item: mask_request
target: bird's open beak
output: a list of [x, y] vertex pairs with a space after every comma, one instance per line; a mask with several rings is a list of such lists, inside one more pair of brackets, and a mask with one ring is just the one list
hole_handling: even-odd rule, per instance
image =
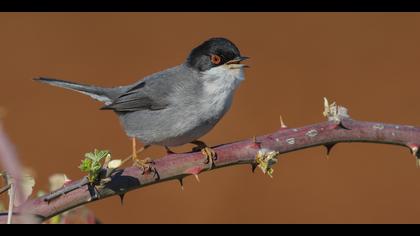
[[248, 67], [250, 66], [243, 64], [240, 63], [243, 61], [249, 59], [249, 57], [243, 56], [239, 56], [234, 59], [227, 62], [226, 65], [228, 65], [230, 69], [249, 68]]

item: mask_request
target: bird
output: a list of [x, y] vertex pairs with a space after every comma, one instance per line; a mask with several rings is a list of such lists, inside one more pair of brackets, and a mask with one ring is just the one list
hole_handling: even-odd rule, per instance
[[[241, 63], [250, 57], [242, 56], [237, 46], [227, 38], [215, 37], [206, 40], [192, 49], [183, 63], [150, 75], [132, 84], [108, 88], [72, 82], [49, 77], [38, 77], [33, 79], [39, 82], [79, 92], [103, 103], [101, 110], [111, 110], [117, 115], [123, 128], [132, 141], [132, 153], [130, 157], [135, 165], [147, 170], [153, 162], [150, 158], [140, 159], [138, 155], [152, 145], [164, 146], [168, 154], [173, 153], [170, 148], [191, 143], [197, 146], [192, 151], [201, 151], [205, 157], [205, 162], [212, 168], [217, 157], [216, 152], [199, 139], [210, 131], [230, 109], [234, 95], [241, 82], [245, 79], [244, 70], [248, 65]], [[143, 142], [143, 147], [137, 150], [136, 140]]]

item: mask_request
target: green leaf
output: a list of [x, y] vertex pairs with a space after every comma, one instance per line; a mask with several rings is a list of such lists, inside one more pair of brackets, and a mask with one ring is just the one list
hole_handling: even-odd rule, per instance
[[84, 159], [79, 167], [80, 168], [82, 172], [84, 172], [88, 173], [88, 177], [91, 182], [93, 182], [97, 179], [102, 168], [102, 166], [101, 161], [109, 155], [109, 151], [107, 150], [102, 150], [94, 149], [94, 151], [85, 154], [85, 159]]
[[93, 161], [97, 160], [96, 159], [96, 157], [94, 153], [90, 152], [91, 153], [87, 153], [86, 152], [85, 157]]
[[80, 168], [82, 172], [89, 172], [91, 168], [92, 162], [92, 160], [90, 159], [84, 159], [79, 167], [79, 170]]
[[96, 149], [92, 152], [87, 153], [86, 152], [85, 157], [90, 159], [95, 162], [99, 162], [100, 161], [109, 154], [109, 151], [105, 150], [98, 150]]
[[91, 168], [92, 171], [94, 172], [98, 171], [103, 167], [99, 164], [101, 163], [95, 163]]
[[98, 162], [100, 161], [107, 156], [109, 152], [106, 150], [100, 150], [102, 151], [97, 151], [95, 154]]

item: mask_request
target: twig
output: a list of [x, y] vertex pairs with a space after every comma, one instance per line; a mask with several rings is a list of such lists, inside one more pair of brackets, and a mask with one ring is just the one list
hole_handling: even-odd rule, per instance
[[47, 195], [44, 199], [44, 201], [49, 202], [61, 196], [80, 188], [90, 183], [87, 177], [86, 177], [79, 181], [76, 181], [76, 183], [71, 184], [64, 187]]
[[24, 196], [20, 182], [22, 177], [21, 175], [23, 172], [13, 144], [11, 142], [4, 131], [3, 126], [1, 122], [5, 112], [4, 109], [0, 109], [0, 163], [6, 170], [6, 175], [5, 175], [7, 179], [13, 179], [14, 189], [13, 187], [14, 196], [18, 202], [25, 202]]
[[12, 185], [8, 184], [7, 185], [1, 188], [0, 189], [0, 195], [9, 190], [11, 186]]
[[10, 184], [9, 195], [9, 200], [8, 213], [7, 224], [11, 224], [12, 222], [13, 211], [15, 200], [15, 185], [12, 181]]
[[[214, 148], [218, 157], [214, 162], [215, 166], [212, 170], [233, 165], [250, 164], [254, 170], [257, 166], [270, 176], [273, 172], [272, 166], [277, 162], [278, 155], [311, 147], [323, 145], [329, 150], [337, 143], [348, 142], [364, 142], [389, 144], [403, 146], [409, 148], [418, 161], [418, 153], [420, 142], [420, 128], [404, 125], [387, 124], [376, 122], [358, 121], [350, 118], [346, 108], [330, 104], [325, 99], [325, 107], [324, 114], [328, 119], [328, 121], [299, 128], [288, 128], [284, 123], [280, 129], [273, 133], [245, 140], [219, 146]], [[189, 175], [198, 176], [201, 172], [210, 171], [201, 152], [172, 154], [154, 161], [152, 170], [157, 172], [150, 171], [145, 173], [136, 167], [131, 167], [114, 171], [110, 176], [110, 181], [102, 186], [97, 186], [98, 195], [87, 185], [82, 185], [82, 180], [64, 188], [63, 190], [74, 189], [64, 195], [55, 196], [54, 193], [28, 201], [14, 211], [19, 213], [22, 207], [29, 210], [33, 214], [39, 216], [41, 220], [45, 220], [70, 209], [98, 200], [117, 195], [123, 196], [127, 192], [150, 185], [172, 180], [179, 180], [182, 184], [182, 179]], [[0, 216], [0, 223], [5, 222], [4, 217]], [[52, 201], [44, 201], [49, 199]]]

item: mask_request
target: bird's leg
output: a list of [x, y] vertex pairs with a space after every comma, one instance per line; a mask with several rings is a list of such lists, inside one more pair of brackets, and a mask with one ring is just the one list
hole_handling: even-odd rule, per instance
[[134, 162], [137, 158], [137, 153], [136, 142], [136, 138], [134, 137], [132, 137], [132, 159]]
[[132, 155], [123, 160], [123, 164], [124, 163], [130, 159], [132, 160], [133, 164], [133, 166], [135, 166], [142, 169], [144, 173], [149, 171], [152, 170], [150, 164], [153, 164], [153, 160], [150, 158], [141, 159], [138, 157], [138, 153], [139, 154], [145, 150], [150, 147], [150, 145], [146, 145], [137, 150], [136, 139], [134, 136], [132, 139]]
[[193, 151], [201, 151], [204, 156], [206, 157], [206, 161], [205, 164], [210, 164], [210, 169], [213, 167], [215, 159], [216, 161], [217, 159], [217, 155], [215, 151], [209, 147], [203, 142], [198, 140], [194, 141], [190, 143], [197, 145], [197, 146], [193, 148]]

